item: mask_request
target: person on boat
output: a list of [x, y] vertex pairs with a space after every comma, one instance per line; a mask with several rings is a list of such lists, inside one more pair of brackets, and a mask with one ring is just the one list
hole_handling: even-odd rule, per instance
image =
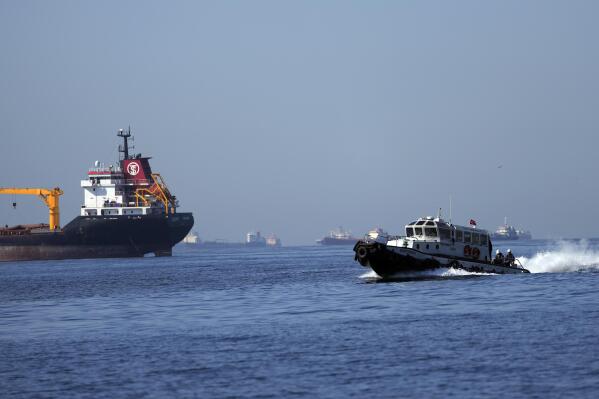
[[505, 258], [505, 263], [509, 266], [513, 266], [515, 262], [515, 258], [512, 252], [511, 253], [511, 249], [508, 249]]
[[497, 265], [502, 265], [504, 262], [504, 256], [498, 248], [496, 251], [495, 259], [494, 257], [493, 263]]

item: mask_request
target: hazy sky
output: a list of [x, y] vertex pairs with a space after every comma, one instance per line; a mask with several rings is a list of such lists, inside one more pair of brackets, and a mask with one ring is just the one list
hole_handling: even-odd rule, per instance
[[[285, 244], [309, 244], [340, 224], [360, 235], [377, 224], [394, 233], [418, 216], [433, 215], [453, 197], [453, 221], [462, 224], [474, 217], [482, 228], [494, 229], [506, 216], [538, 237], [599, 237], [598, 139], [599, 125], [599, 1], [172, 1], [154, 2], [0, 1], [0, 186], [63, 187], [62, 225], [78, 214], [83, 197], [79, 183], [95, 160], [116, 161], [117, 129], [131, 125], [136, 137], [136, 151], [152, 156], [153, 169], [161, 173], [182, 204], [180, 211], [193, 211], [200, 237], [242, 240], [244, 233], [255, 229], [278, 234]], [[12, 196], [0, 196], [0, 223], [47, 222], [47, 210], [36, 198], [19, 198], [17, 211], [11, 208]]]

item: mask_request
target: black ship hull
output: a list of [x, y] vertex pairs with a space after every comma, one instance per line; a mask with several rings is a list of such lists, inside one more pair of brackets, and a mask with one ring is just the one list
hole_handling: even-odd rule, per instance
[[88, 258], [139, 257], [152, 252], [157, 256], [170, 256], [174, 245], [181, 241], [191, 231], [194, 221], [192, 213], [175, 213], [167, 216], [163, 214], [147, 215], [99, 216], [77, 216], [59, 232], [28, 232], [21, 234], [0, 234], [0, 261], [45, 260]]

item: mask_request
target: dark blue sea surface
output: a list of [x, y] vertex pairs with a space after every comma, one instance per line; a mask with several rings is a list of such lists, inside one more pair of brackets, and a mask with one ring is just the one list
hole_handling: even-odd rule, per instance
[[534, 273], [526, 275], [479, 275], [445, 269], [392, 282], [380, 280], [353, 261], [351, 247], [306, 247], [271, 249], [206, 249], [179, 245], [171, 258], [50, 261], [0, 264], [0, 396], [8, 398], [136, 398], [193, 397], [202, 398], [361, 397], [398, 398], [492, 397], [599, 398], [599, 242], [529, 242], [494, 245], [505, 249], [509, 246]]

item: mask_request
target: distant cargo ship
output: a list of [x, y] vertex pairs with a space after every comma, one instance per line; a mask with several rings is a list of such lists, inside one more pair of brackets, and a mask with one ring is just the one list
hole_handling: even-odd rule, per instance
[[530, 231], [520, 230], [512, 226], [507, 223], [507, 217], [505, 217], [503, 225], [499, 226], [495, 232], [491, 234], [491, 239], [497, 241], [520, 240], [531, 240], [532, 238]]
[[[205, 248], [229, 248], [252, 247], [281, 247], [281, 240], [276, 235], [272, 234], [265, 237], [259, 232], [250, 232], [246, 234], [244, 242], [233, 242], [223, 239], [218, 239], [210, 241], [205, 241], [196, 236], [197, 241], [193, 243]], [[189, 240], [194, 240], [191, 234], [187, 236], [192, 238]]]
[[281, 246], [281, 242], [279, 238], [275, 235], [271, 234], [266, 237], [262, 236], [259, 231], [255, 232], [250, 232], [246, 234], [245, 245], [249, 247], [264, 247], [268, 246], [273, 247], [277, 247]]
[[376, 240], [380, 237], [387, 237], [390, 235], [380, 227], [378, 227], [371, 230], [366, 234], [366, 238], [369, 239]]
[[199, 237], [197, 234], [197, 232], [190, 232], [182, 241], [183, 243], [188, 244], [198, 244], [199, 242]]
[[125, 143], [118, 148], [121, 155], [118, 166], [105, 166], [96, 161], [95, 166], [88, 171], [87, 178], [81, 181], [84, 194], [84, 202], [79, 215], [64, 227], [60, 227], [58, 199], [63, 193], [61, 189], [0, 188], [1, 194], [18, 194], [37, 195], [46, 203], [50, 212], [50, 224], [9, 227], [0, 229], [0, 261], [86, 258], [139, 257], [151, 252], [158, 256], [170, 256], [174, 245], [181, 241], [192, 228], [194, 221], [192, 213], [177, 213], [178, 202], [175, 196], [171, 194], [160, 174], [153, 172], [150, 167], [149, 158], [129, 153], [128, 139], [132, 133], [121, 129], [118, 134]]
[[357, 238], [353, 237], [349, 231], [345, 231], [341, 226], [338, 229], [330, 231], [328, 236], [326, 236], [321, 239], [316, 241], [319, 245], [354, 245], [358, 240]]

